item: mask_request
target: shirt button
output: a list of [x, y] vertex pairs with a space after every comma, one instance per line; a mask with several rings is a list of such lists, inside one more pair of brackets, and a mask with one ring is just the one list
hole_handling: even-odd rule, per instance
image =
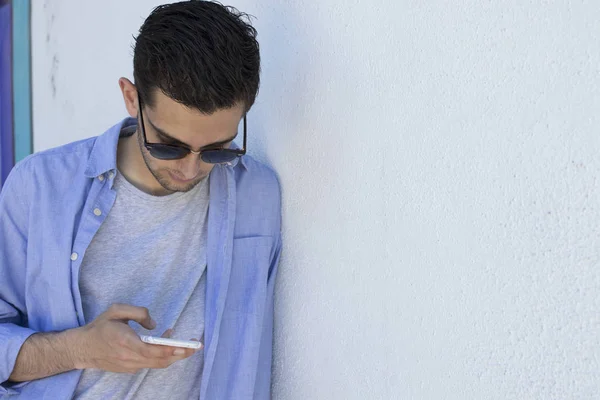
[[114, 173], [115, 172], [111, 171], [109, 173], [109, 179], [113, 179], [114, 175]]
[[103, 174], [101, 175], [99, 175], [98, 178], [100, 181], [104, 181], [104, 179], [105, 179]]
[[102, 213], [100, 209], [99, 208], [95, 208], [93, 211], [94, 215], [99, 216], [101, 216]]
[[70, 259], [73, 261], [76, 261], [78, 258], [78, 254], [75, 252], [74, 251], [71, 255]]

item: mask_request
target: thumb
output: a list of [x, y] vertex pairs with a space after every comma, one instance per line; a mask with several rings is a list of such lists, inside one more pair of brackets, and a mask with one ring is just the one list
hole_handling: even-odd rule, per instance
[[137, 322], [146, 329], [151, 330], [156, 327], [156, 322], [150, 317], [149, 310], [145, 307], [141, 307], [124, 304], [112, 304], [106, 312], [105, 315], [108, 319], [119, 320], [126, 322], [130, 320]]

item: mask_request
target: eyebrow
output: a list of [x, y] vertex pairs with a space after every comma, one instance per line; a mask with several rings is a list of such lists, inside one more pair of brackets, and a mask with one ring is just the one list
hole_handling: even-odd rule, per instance
[[[145, 119], [159, 135], [161, 139], [170, 141], [174, 144], [181, 145], [189, 149], [193, 149], [189, 145], [175, 138], [161, 129], [157, 127], [147, 118]], [[238, 133], [237, 133], [232, 137], [223, 141], [215, 142], [204, 146], [199, 150], [221, 146], [233, 141], [237, 137]]]

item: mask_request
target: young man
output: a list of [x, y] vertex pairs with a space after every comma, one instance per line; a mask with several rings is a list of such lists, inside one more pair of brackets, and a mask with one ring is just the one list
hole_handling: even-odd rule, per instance
[[[258, 92], [260, 56], [255, 30], [238, 11], [212, 2], [190, 1], [157, 7], [141, 26], [134, 53], [134, 83], [124, 78], [118, 80], [129, 116], [101, 135], [31, 156], [14, 167], [0, 195], [0, 396], [10, 394], [29, 399], [266, 399], [270, 397], [274, 281], [281, 247], [280, 191], [274, 172], [245, 155], [246, 147], [246, 115]], [[140, 334], [199, 340], [204, 344], [198, 351], [143, 343]], [[242, 148], [231, 143], [236, 136], [242, 140]]]

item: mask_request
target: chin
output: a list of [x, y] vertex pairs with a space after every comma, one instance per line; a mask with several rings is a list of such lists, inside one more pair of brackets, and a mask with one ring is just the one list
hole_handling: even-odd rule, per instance
[[171, 178], [162, 177], [162, 179], [159, 179], [159, 183], [166, 189], [173, 192], [187, 192], [197, 186], [206, 176], [200, 176], [188, 181], [178, 181]]

